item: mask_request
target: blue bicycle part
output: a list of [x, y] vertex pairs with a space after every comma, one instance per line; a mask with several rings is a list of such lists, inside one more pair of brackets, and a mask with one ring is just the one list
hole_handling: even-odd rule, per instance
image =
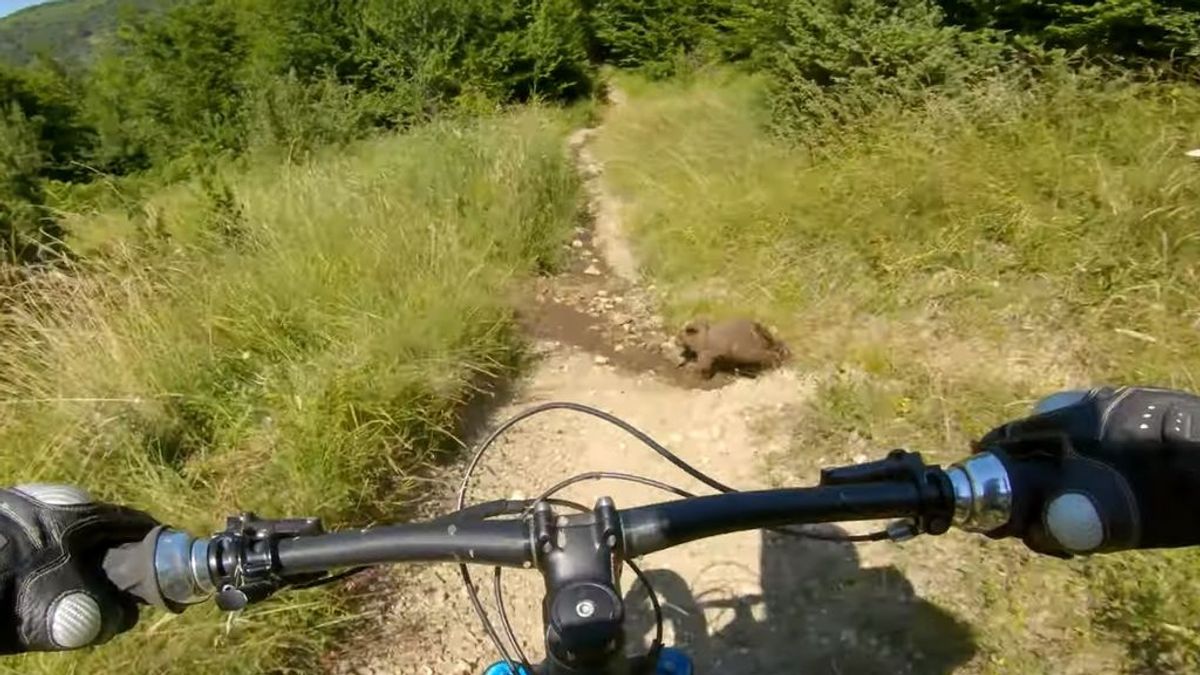
[[658, 662], [656, 668], [656, 675], [693, 675], [694, 671], [693, 663], [691, 659], [687, 654], [680, 650], [668, 647], [664, 647], [660, 652]]
[[[484, 671], [483, 675], [511, 675], [512, 671], [506, 662], [501, 661], [493, 664]], [[517, 666], [517, 669], [520, 675], [532, 675], [522, 666]]]
[[[656, 668], [655, 675], [694, 675], [694, 669], [693, 662], [687, 654], [680, 650], [668, 647], [664, 647], [660, 652]], [[505, 662], [498, 662], [491, 665], [484, 671], [483, 675], [512, 675], [512, 671]], [[520, 675], [531, 675], [523, 666], [517, 666]]]

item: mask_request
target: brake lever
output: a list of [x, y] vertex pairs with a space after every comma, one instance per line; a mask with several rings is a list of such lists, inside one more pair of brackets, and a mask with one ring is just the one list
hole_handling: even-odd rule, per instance
[[276, 553], [278, 542], [284, 539], [321, 534], [325, 531], [319, 518], [263, 519], [250, 511], [228, 518], [226, 529], [212, 537], [210, 552], [210, 566], [214, 571], [214, 580], [217, 587], [215, 601], [220, 610], [236, 611], [267, 598], [288, 585], [300, 585], [319, 580], [325, 573], [321, 572], [281, 576]]
[[897, 449], [890, 451], [886, 458], [860, 464], [822, 469], [819, 482], [820, 486], [831, 486], [890, 482], [908, 482], [916, 486], [922, 496], [921, 512], [912, 520], [917, 532], [936, 535], [945, 533], [951, 525], [953, 513], [953, 492], [949, 479], [939, 465], [926, 465], [920, 453]]

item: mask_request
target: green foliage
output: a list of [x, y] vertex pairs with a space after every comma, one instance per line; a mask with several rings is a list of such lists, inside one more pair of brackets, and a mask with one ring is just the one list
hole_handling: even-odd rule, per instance
[[941, 10], [928, 0], [797, 0], [788, 4], [782, 24], [783, 38], [765, 58], [773, 78], [772, 97], [776, 123], [787, 132], [806, 131], [814, 126], [831, 127], [869, 111], [884, 96], [902, 100], [917, 100], [929, 91], [958, 90], [999, 66], [1004, 50], [994, 35], [985, 31], [968, 31], [944, 24]]
[[245, 85], [241, 70], [250, 50], [236, 15], [227, 4], [218, 2], [194, 2], [175, 7], [159, 19], [147, 20], [128, 26], [121, 36], [123, 54], [116, 60], [109, 60], [106, 66], [129, 69], [128, 77], [117, 81], [129, 84], [129, 88], [105, 93], [115, 102], [121, 100], [125, 113], [116, 120], [146, 135], [132, 140], [139, 152], [147, 154], [151, 163], [163, 163], [178, 156], [190, 154], [210, 156], [238, 152], [244, 145], [241, 98]]
[[591, 92], [593, 69], [588, 62], [578, 8], [568, 0], [522, 0], [516, 3], [493, 0], [401, 0], [397, 1], [377, 0], [368, 4], [361, 13], [362, 31], [369, 38], [355, 47], [361, 56], [361, 80], [394, 99], [393, 121], [400, 122], [406, 117], [425, 117], [453, 105], [456, 100], [482, 97], [499, 104], [541, 98], [547, 100], [571, 100]]
[[14, 105], [6, 111], [0, 111], [0, 239], [6, 252], [19, 259], [29, 257], [30, 248], [43, 239], [41, 235], [44, 212], [41, 208], [44, 198], [38, 177], [44, 165], [45, 157], [39, 145], [41, 134], [37, 124], [27, 119], [19, 107]]
[[284, 147], [291, 156], [329, 142], [345, 142], [377, 128], [403, 126], [480, 97], [498, 104], [532, 99], [569, 100], [588, 94], [592, 78], [579, 11], [569, 0], [544, 0], [510, 3], [487, 0], [396, 1], [360, 0], [332, 3], [313, 0], [199, 0], [124, 27], [117, 45], [95, 66], [88, 107], [101, 141], [94, 152], [106, 168], [125, 170], [173, 164], [186, 172], [214, 157], [238, 155], [248, 148]]
[[292, 71], [283, 76], [271, 79], [251, 92], [247, 112], [247, 143], [250, 150], [260, 153], [284, 152], [288, 158], [305, 157], [323, 146], [342, 144], [365, 135], [372, 129], [376, 120], [371, 109], [352, 86], [340, 83], [331, 75], [305, 83]]
[[77, 163], [87, 158], [87, 151], [93, 141], [93, 131], [84, 119], [78, 101], [83, 92], [79, 81], [52, 62], [41, 61], [33, 66], [18, 70], [0, 67], [0, 104], [8, 108], [15, 107], [36, 126], [38, 136], [37, 145], [46, 158], [39, 171], [48, 177], [58, 179], [79, 179], [85, 170]]
[[752, 70], [761, 71], [768, 68], [779, 43], [787, 40], [786, 20], [791, 0], [740, 0], [731, 4], [729, 15], [721, 22], [726, 31], [719, 41], [720, 52], [727, 61], [746, 61]]
[[[19, 71], [0, 71], [0, 104], [16, 103], [40, 134], [39, 146], [46, 157], [37, 170], [39, 180], [82, 182], [102, 174], [124, 175], [149, 171], [166, 181], [185, 178], [250, 151], [298, 161], [328, 144], [342, 144], [382, 129], [402, 128], [447, 113], [493, 111], [507, 104], [532, 100], [569, 101], [589, 95], [594, 78], [583, 11], [571, 0], [201, 0], [174, 4], [157, 13], [130, 13], [118, 31], [106, 37], [84, 74], [73, 73], [48, 63]], [[66, 12], [67, 5], [88, 14], [95, 4], [57, 5], [53, 12]]]
[[[521, 55], [509, 64], [509, 87], [519, 99], [540, 98], [551, 100], [572, 100], [588, 94], [592, 86], [592, 69], [588, 61], [586, 33], [582, 22], [582, 12], [575, 0], [542, 0], [534, 3], [531, 22], [524, 32], [523, 43], [517, 53]], [[529, 63], [529, 68], [522, 67], [521, 63]]]
[[[861, 115], [883, 100], [912, 105], [928, 91], [954, 91], [1047, 47], [1089, 47], [1092, 52], [1134, 64], [1157, 58], [1185, 68], [1200, 48], [1198, 11], [1179, 1], [1111, 0], [1102, 3], [946, 0], [594, 0], [242, 0], [197, 0], [157, 4], [155, 12], [128, 11], [121, 30], [106, 32], [83, 74], [44, 64], [23, 73], [0, 73], [0, 102], [17, 102], [42, 133], [42, 179], [79, 182], [101, 173], [124, 175], [150, 170], [166, 181], [189, 176], [211, 164], [253, 150], [295, 161], [325, 144], [344, 143], [379, 129], [401, 128], [446, 114], [491, 112], [510, 103], [532, 100], [571, 101], [591, 93], [598, 63], [638, 69], [657, 78], [716, 58], [743, 62], [770, 75], [775, 124], [784, 133], [811, 139]], [[64, 16], [95, 16], [111, 0], [76, 0], [18, 14], [0, 26], [40, 20], [57, 26]]]
[[1153, 61], [1173, 60], [1178, 65], [1188, 66], [1200, 62], [1200, 6], [1189, 0], [1101, 0], [1097, 2], [1078, 0], [1008, 0], [1001, 2], [974, 0], [942, 0], [951, 21], [975, 28], [990, 27], [1006, 31], [1052, 48], [1081, 49], [1092, 55], [1138, 64]]
[[84, 172], [78, 152], [90, 138], [90, 130], [79, 121], [73, 101], [74, 89], [61, 71], [47, 65], [19, 72], [0, 68], [0, 250], [8, 260], [31, 262], [39, 260], [61, 243], [62, 231], [45, 205], [45, 196], [42, 181], [46, 178], [73, 178]]
[[883, 98], [899, 103], [918, 101], [929, 91], [953, 92], [1000, 70], [1061, 59], [1053, 50], [1066, 48], [1132, 66], [1152, 64], [1185, 75], [1200, 55], [1200, 10], [1182, 3], [1145, 0], [1107, 0], [1103, 3], [1017, 0], [1000, 3], [963, 0], [753, 0], [737, 7], [726, 47], [731, 54], [749, 56], [753, 65], [771, 74], [773, 106], [777, 128], [786, 134], [816, 137], [868, 111]]
[[723, 22], [732, 15], [732, 7], [738, 3], [728, 0], [595, 0], [590, 16], [597, 57], [603, 62], [625, 68], [640, 68], [652, 76], [664, 76], [672, 73], [680, 59], [704, 47], [715, 47]]

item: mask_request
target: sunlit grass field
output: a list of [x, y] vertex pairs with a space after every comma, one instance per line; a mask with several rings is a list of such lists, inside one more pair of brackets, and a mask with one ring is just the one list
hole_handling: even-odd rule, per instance
[[[823, 134], [785, 143], [770, 134], [765, 83], [726, 71], [704, 72], [663, 84], [621, 77], [629, 104], [613, 110], [597, 147], [625, 204], [626, 223], [667, 314], [677, 324], [696, 314], [750, 314], [776, 327], [790, 344], [797, 366], [819, 378], [819, 395], [796, 423], [794, 448], [776, 461], [782, 476], [803, 473], [822, 461], [905, 446], [944, 462], [968, 452], [970, 441], [994, 425], [1024, 413], [1035, 398], [1063, 387], [1142, 383], [1200, 389], [1200, 163], [1184, 154], [1200, 144], [1200, 88], [1175, 82], [1132, 81], [1097, 72], [1050, 69], [983, 81], [961, 96], [928, 95], [918, 106], [881, 98], [869, 114]], [[966, 568], [929, 593], [971, 624], [982, 649], [973, 670], [1010, 672], [1063, 672], [1098, 645], [1124, 644], [1133, 668], [1187, 672], [1200, 665], [1200, 557], [1195, 552], [1130, 554], [1069, 563], [1030, 557], [1015, 543], [997, 543], [982, 553], [963, 536], [938, 562]], [[912, 564], [918, 565], [924, 546], [913, 545]]]

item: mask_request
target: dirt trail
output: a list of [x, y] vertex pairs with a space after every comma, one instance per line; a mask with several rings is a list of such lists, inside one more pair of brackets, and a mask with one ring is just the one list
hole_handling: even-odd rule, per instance
[[[568, 143], [584, 181], [593, 228], [579, 228], [571, 244], [571, 262], [563, 275], [539, 280], [521, 312], [523, 325], [536, 341], [538, 362], [526, 379], [518, 383], [511, 401], [491, 414], [493, 424], [530, 405], [551, 400], [576, 401], [610, 411], [643, 429], [702, 470], [740, 487], [762, 486], [761, 460], [786, 444], [786, 425], [774, 424], [807, 398], [811, 386], [794, 372], [780, 371], [754, 379], [705, 381], [677, 365], [674, 347], [649, 297], [655, 289], [639, 287], [635, 256], [620, 230], [620, 204], [604, 185], [603, 168], [591, 152], [590, 141], [602, 129], [592, 128], [574, 133]], [[473, 616], [454, 568], [413, 566], [390, 574], [403, 591], [368, 608], [374, 626], [365, 632], [371, 637], [337, 659], [336, 671], [362, 673], [477, 673], [495, 658], [494, 650]], [[611, 469], [658, 478], [693, 490], [703, 489], [635, 440], [597, 420], [558, 411], [528, 420], [505, 436], [481, 467], [472, 500], [532, 494], [570, 475], [588, 470]], [[744, 620], [742, 608], [761, 618], [760, 559], [763, 539], [758, 533], [743, 533], [676, 548], [643, 561], [674, 617], [667, 629], [670, 642], [698, 643]], [[528, 654], [535, 659], [542, 654], [540, 615], [541, 581], [535, 573], [510, 571], [504, 576], [508, 610]], [[643, 486], [609, 482], [575, 487], [568, 495], [588, 504], [601, 494], [610, 494], [621, 507], [665, 499]], [[756, 642], [771, 638], [766, 633], [741, 640], [725, 654], [725, 661], [757, 649]], [[648, 618], [635, 611], [634, 632], [650, 633]], [[634, 590], [633, 607], [645, 608], [645, 595]], [[490, 596], [488, 571], [480, 570], [484, 595]], [[708, 599], [713, 606], [699, 611], [695, 598]], [[619, 92], [610, 103], [620, 105]]]
[[[651, 556], [642, 562], [666, 608], [668, 644], [687, 645], [701, 673], [948, 673], [973, 658], [971, 629], [918, 596], [942, 582], [948, 556], [961, 556], [961, 543], [949, 542], [950, 553], [939, 556], [934, 545], [924, 564], [895, 567], [903, 549], [887, 542], [862, 546], [779, 539], [759, 533], [743, 533], [698, 542]], [[539, 280], [522, 307], [522, 322], [536, 342], [538, 362], [525, 379], [517, 383], [509, 401], [492, 412], [488, 427], [531, 405], [556, 399], [589, 404], [618, 415], [647, 432], [688, 461], [722, 481], [744, 488], [764, 487], [771, 457], [787, 449], [797, 412], [814, 392], [811, 378], [785, 369], [753, 379], [702, 379], [676, 366], [675, 349], [653, 309], [653, 286], [641, 287], [634, 255], [620, 228], [621, 204], [605, 186], [603, 167], [591, 152], [590, 142], [603, 128], [577, 131], [568, 143], [585, 182], [593, 228], [580, 228], [570, 245], [571, 263], [562, 275]], [[370, 584], [386, 590], [365, 611], [364, 627], [347, 650], [331, 659], [335, 673], [471, 675], [497, 659], [469, 605], [454, 567], [415, 566], [392, 570]], [[650, 476], [687, 488], [703, 490], [635, 440], [595, 419], [557, 410], [523, 422], [506, 435], [480, 467], [471, 500], [533, 495], [563, 478], [583, 471], [607, 469]], [[543, 652], [540, 615], [541, 580], [534, 572], [509, 571], [503, 576], [507, 608], [526, 653], [536, 662]], [[665, 496], [626, 482], [578, 485], [565, 495], [587, 504], [606, 493], [621, 507], [662, 500]], [[652, 632], [644, 589], [629, 588], [632, 642]], [[485, 604], [492, 608], [490, 571], [475, 573]], [[848, 457], [813, 459], [825, 463], [852, 460]], [[813, 477], [775, 476], [792, 482]]]

